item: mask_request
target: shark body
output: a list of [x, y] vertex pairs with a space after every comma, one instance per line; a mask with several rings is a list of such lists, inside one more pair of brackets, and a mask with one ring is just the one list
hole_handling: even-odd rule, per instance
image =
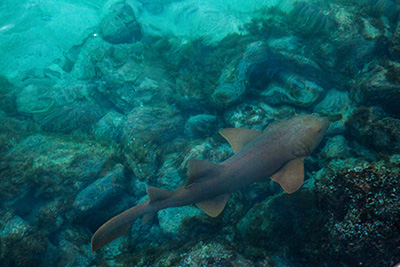
[[145, 224], [153, 218], [159, 210], [171, 207], [177, 207], [194, 204], [211, 216], [216, 217], [222, 212], [229, 198], [230, 194], [254, 182], [265, 181], [268, 177], [280, 184], [287, 193], [292, 193], [298, 190], [302, 184], [304, 177], [304, 159], [308, 157], [321, 141], [329, 126], [328, 120], [314, 115], [299, 115], [285, 121], [272, 124], [262, 132], [248, 129], [238, 129], [234, 128], [221, 130], [220, 134], [229, 142], [235, 152], [233, 156], [218, 165], [205, 160], [189, 159], [188, 164], [188, 182], [174, 191], [169, 191], [153, 187], [147, 187], [147, 192], [149, 196], [149, 200], [127, 210], [111, 219], [98, 229], [92, 237], [92, 252], [99, 249], [116, 238], [127, 235], [132, 225], [138, 218], [143, 217], [142, 223]]

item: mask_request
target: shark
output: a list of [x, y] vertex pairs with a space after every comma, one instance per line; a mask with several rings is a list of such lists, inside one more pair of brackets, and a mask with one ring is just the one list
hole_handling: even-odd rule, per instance
[[211, 217], [215, 217], [221, 214], [230, 198], [231, 194], [255, 182], [263, 181], [269, 178], [279, 184], [289, 194], [296, 192], [302, 185], [304, 178], [304, 161], [317, 147], [323, 138], [330, 124], [326, 118], [312, 115], [298, 115], [284, 121], [274, 123], [268, 126], [262, 131], [240, 128], [233, 128], [223, 129], [219, 131], [231, 146], [234, 152], [233, 156], [220, 163], [215, 163], [205, 160], [190, 158], [187, 163], [188, 179], [186, 183], [172, 191], [150, 186], [146, 189], [149, 199], [115, 216], [102, 225], [92, 236], [91, 245], [92, 253], [117, 238], [128, 235], [133, 224], [137, 219], [142, 218], [142, 225], [146, 224], [154, 218], [159, 210], [171, 207], [179, 207], [194, 204]]

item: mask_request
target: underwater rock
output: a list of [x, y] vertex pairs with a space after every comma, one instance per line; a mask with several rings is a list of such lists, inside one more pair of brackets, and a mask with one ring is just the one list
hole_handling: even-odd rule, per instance
[[8, 236], [13, 235], [17, 235], [21, 237], [22, 238], [27, 232], [30, 228], [29, 223], [24, 220], [20, 217], [16, 215], [12, 215], [10, 214], [8, 215], [13, 217], [11, 218], [10, 218], [2, 223], [2, 227], [0, 229], [0, 238], [5, 238]]
[[[292, 252], [298, 251], [298, 246], [302, 247], [304, 255], [307, 259], [309, 264], [314, 261], [318, 262], [318, 259], [312, 258], [312, 254], [318, 252], [319, 256], [325, 255], [328, 251], [324, 248], [319, 246], [318, 242], [321, 243], [324, 239], [324, 233], [319, 226], [325, 224], [317, 208], [317, 199], [314, 193], [308, 190], [301, 190], [293, 194], [279, 194], [271, 197], [261, 203], [254, 205], [242, 219], [237, 223], [236, 228], [238, 235], [237, 237], [246, 241], [249, 245], [248, 249], [255, 252], [258, 248], [268, 252], [268, 254], [277, 255], [289, 258]], [[297, 212], [301, 209], [301, 213]], [[289, 244], [286, 240], [290, 240]]]
[[93, 130], [95, 135], [98, 136], [107, 138], [112, 139], [115, 141], [118, 141], [121, 132], [120, 127], [123, 121], [123, 115], [115, 111], [110, 111], [105, 115], [97, 122], [95, 127]]
[[103, 115], [108, 105], [104, 100], [98, 97], [99, 94], [96, 89], [97, 85], [78, 81], [73, 82], [68, 80], [55, 84], [52, 80], [46, 79], [35, 79], [26, 81], [27, 85], [18, 93], [16, 102], [19, 114], [30, 116], [47, 131], [68, 133], [78, 128], [89, 131], [93, 123], [97, 122]]
[[301, 55], [280, 51], [279, 52], [265, 46], [261, 46], [249, 59], [250, 63], [246, 71], [247, 84], [252, 94], [256, 97], [262, 97], [263, 101], [272, 105], [292, 105], [296, 107], [310, 107], [319, 101], [323, 94], [325, 89], [333, 87], [332, 79], [319, 67], [317, 63], [310, 59]]
[[42, 259], [42, 255], [45, 251], [48, 244], [48, 241], [43, 232], [36, 231], [33, 226], [31, 227], [28, 222], [17, 216], [10, 213], [1, 214], [0, 242], [0, 247], [1, 251], [0, 256], [0, 264], [3, 266], [41, 266]]
[[399, 163], [398, 159], [391, 163], [382, 161], [373, 163], [361, 162], [355, 162], [351, 159], [337, 162], [333, 161], [318, 176], [319, 181], [316, 185], [316, 189], [324, 217], [326, 217], [327, 222], [324, 228], [327, 230], [328, 248], [332, 256], [349, 266], [362, 265], [368, 266], [373, 265], [392, 266], [400, 260], [400, 252], [396, 247], [400, 239], [399, 222], [400, 214], [398, 193], [400, 189], [399, 176]]
[[92, 5], [87, 4], [87, 2], [80, 4], [76, 2], [62, 1], [49, 1], [42, 5], [35, 2], [17, 2], [2, 1], [1, 12], [2, 15], [1, 20], [2, 25], [0, 51], [8, 51], [0, 54], [0, 72], [11, 79], [20, 80], [25, 72], [34, 72], [42, 77], [43, 73], [43, 69], [62, 58], [64, 52], [73, 46], [80, 43], [91, 34], [93, 35], [93, 28], [97, 26], [99, 20], [98, 15], [98, 10], [95, 6], [99, 4], [98, 1]]
[[9, 114], [16, 114], [17, 112], [16, 97], [16, 89], [12, 83], [5, 77], [1, 75], [0, 76], [0, 109]]
[[287, 77], [284, 87], [276, 86], [274, 85], [267, 88], [260, 95], [267, 104], [280, 106], [283, 105], [292, 105], [299, 108], [310, 107], [318, 101], [322, 95], [324, 89], [312, 82], [305, 80], [303, 80], [299, 77], [295, 77]]
[[390, 41], [389, 51], [394, 59], [399, 60], [400, 60], [400, 21], [398, 22], [392, 37]]
[[112, 147], [94, 143], [90, 140], [83, 139], [79, 140], [75, 137], [66, 138], [44, 136], [39, 134], [35, 134], [28, 137], [17, 144], [6, 154], [4, 163], [1, 166], [1, 175], [5, 177], [17, 177], [14, 179], [7, 179], [0, 186], [2, 196], [9, 198], [16, 197], [26, 190], [33, 191], [34, 197], [37, 198], [51, 199], [59, 197], [64, 197], [70, 194], [75, 194], [77, 189], [79, 191], [84, 184], [97, 178], [104, 166], [114, 152]]
[[319, 157], [326, 161], [329, 161], [333, 159], [346, 158], [350, 157], [350, 148], [348, 144], [348, 141], [342, 135], [338, 135], [331, 138], [329, 138], [325, 145], [319, 154]]
[[32, 115], [38, 113], [42, 113], [46, 112], [50, 110], [54, 103], [54, 102], [50, 95], [51, 88], [55, 85], [55, 82], [49, 79], [44, 79], [40, 80], [30, 80], [25, 87], [21, 89], [17, 96], [16, 103], [18, 112], [23, 115]]
[[400, 152], [400, 120], [390, 117], [386, 117], [385, 113], [377, 108], [361, 107], [353, 111], [346, 122], [346, 125], [348, 129], [348, 134], [355, 140], [365, 146], [378, 152], [391, 154]]
[[179, 168], [181, 163], [181, 158], [182, 156], [180, 152], [176, 152], [174, 153], [170, 153], [166, 155], [162, 166], [160, 167], [158, 176], [157, 183], [161, 188], [169, 190], [174, 190], [180, 186], [183, 182], [181, 177], [179, 173]]
[[235, 86], [235, 84], [220, 84], [215, 90], [212, 95], [213, 102], [220, 108], [224, 108], [238, 101], [245, 91], [245, 88], [241, 86], [239, 87]]
[[331, 6], [325, 4], [321, 1], [312, 2], [304, 1], [297, 1], [299, 2], [294, 2], [292, 10], [288, 13], [287, 17], [288, 23], [294, 30], [297, 34], [308, 37], [316, 36], [320, 37], [322, 36], [326, 36], [331, 33], [334, 29], [336, 25], [335, 13], [331, 12], [332, 8]]
[[110, 49], [112, 45], [106, 42], [100, 37], [89, 37], [84, 43], [76, 52], [78, 55], [73, 58], [74, 61], [70, 60], [69, 64], [70, 72], [70, 78], [77, 80], [91, 80], [100, 76], [102, 72], [100, 68], [102, 64], [106, 64], [109, 63], [108, 57], [111, 53], [111, 49]]
[[233, 59], [223, 71], [219, 78], [219, 84], [215, 89], [212, 95], [212, 100], [219, 108], [223, 109], [233, 104], [242, 98], [245, 93], [247, 80], [246, 76], [246, 72], [248, 68], [253, 61], [253, 59], [263, 48], [262, 42], [255, 42], [247, 45], [246, 49], [243, 54], [239, 57]]
[[109, 203], [114, 201], [117, 197], [121, 195], [122, 185], [122, 180], [124, 176], [123, 167], [120, 163], [114, 167], [114, 169], [107, 173], [104, 177], [97, 180], [84, 189], [77, 195], [73, 204], [74, 208], [81, 213], [86, 215], [94, 210], [100, 210]]
[[345, 123], [353, 110], [349, 94], [348, 92], [339, 91], [335, 90], [329, 90], [325, 96], [323, 100], [314, 107], [313, 112], [329, 118], [331, 122], [330, 126], [328, 130], [328, 135], [340, 135], [345, 134], [346, 130]]
[[100, 26], [103, 38], [107, 41], [113, 44], [129, 43], [135, 41], [139, 40], [141, 37], [141, 31], [140, 26], [136, 20], [135, 15], [131, 6], [124, 1], [115, 3], [111, 6], [108, 14], [101, 20]]
[[176, 263], [176, 266], [208, 266], [212, 267], [221, 266], [231, 267], [238, 266], [243, 266], [252, 267], [256, 265], [253, 262], [245, 258], [229, 245], [222, 242], [210, 241], [206, 242], [200, 241], [191, 248], [186, 251], [180, 255], [172, 254], [161, 260], [160, 263], [164, 266], [171, 266], [171, 264]]
[[226, 127], [241, 128], [248, 128], [253, 127], [257, 130], [262, 130], [270, 123], [276, 119], [285, 119], [291, 117], [295, 115], [294, 109], [288, 108], [277, 108], [273, 107], [261, 102], [256, 104], [248, 104], [246, 103], [238, 105], [229, 110], [225, 112], [224, 117], [226, 123]]
[[326, 116], [328, 115], [341, 114], [345, 115], [350, 108], [350, 99], [349, 94], [350, 93], [341, 91], [333, 90], [329, 90], [322, 101], [315, 106], [313, 110], [315, 113], [319, 113], [324, 115]]
[[90, 255], [90, 237], [89, 233], [82, 230], [78, 228], [69, 228], [59, 233], [59, 241], [58, 248], [59, 252], [57, 264], [59, 266], [89, 266], [92, 259]]
[[400, 91], [400, 63], [392, 61], [388, 61], [383, 64], [379, 64], [376, 62], [371, 63], [371, 65], [364, 69], [356, 78], [355, 83], [352, 89], [352, 94], [355, 96], [356, 100], [362, 104], [371, 104], [380, 106], [386, 111], [395, 114], [400, 114]]
[[104, 78], [98, 89], [104, 97], [112, 103], [117, 111], [123, 114], [129, 114], [134, 108], [141, 107], [148, 105], [152, 106], [156, 103], [166, 103], [171, 97], [172, 92], [170, 82], [165, 77], [164, 71], [154, 67], [143, 66], [132, 61], [128, 61], [123, 67], [115, 69], [113, 68], [108, 71], [110, 71], [109, 76], [104, 77]]
[[164, 108], [158, 107], [143, 106], [135, 108], [127, 115], [125, 120], [121, 126], [121, 140], [124, 146], [124, 151], [127, 158], [128, 166], [133, 170], [134, 174], [142, 180], [154, 179], [160, 164], [159, 160], [161, 154], [161, 150], [164, 142], [169, 142], [180, 135], [183, 131], [183, 126], [184, 122], [177, 110], [169, 107]]
[[161, 210], [158, 213], [158, 218], [161, 229], [166, 233], [170, 234], [179, 239], [179, 230], [184, 220], [187, 218], [193, 217], [202, 214], [200, 210], [194, 207], [184, 206], [186, 207], [173, 208]]
[[203, 114], [199, 115], [193, 116], [188, 119], [185, 124], [185, 128], [184, 132], [187, 136], [199, 138], [203, 138], [208, 137], [215, 133], [215, 131], [217, 119], [215, 116], [206, 114]]

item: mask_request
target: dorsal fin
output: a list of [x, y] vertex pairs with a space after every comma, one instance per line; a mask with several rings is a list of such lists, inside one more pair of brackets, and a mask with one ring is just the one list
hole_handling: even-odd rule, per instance
[[228, 200], [229, 200], [230, 196], [230, 194], [223, 194], [211, 199], [203, 201], [196, 203], [196, 206], [200, 208], [202, 210], [208, 215], [212, 217], [217, 217], [224, 209]]
[[272, 180], [280, 184], [285, 191], [290, 194], [298, 190], [301, 186], [303, 182], [304, 178], [304, 161], [303, 163], [304, 158], [297, 158], [287, 162], [284, 166], [271, 176]]
[[186, 189], [194, 183], [202, 179], [212, 178], [218, 175], [218, 174], [224, 166], [210, 162], [206, 160], [201, 160], [193, 158], [188, 159], [188, 180], [185, 186]]
[[157, 213], [148, 213], [144, 215], [142, 221], [142, 225], [146, 225], [149, 221], [153, 220], [153, 219]]
[[173, 193], [172, 191], [165, 190], [160, 188], [149, 186], [146, 189], [146, 191], [149, 197], [150, 201], [150, 203], [160, 200], [162, 200], [171, 197]]
[[220, 134], [228, 141], [235, 153], [241, 149], [241, 148], [260, 135], [261, 133], [260, 131], [248, 129], [238, 128], [227, 128], [219, 131]]

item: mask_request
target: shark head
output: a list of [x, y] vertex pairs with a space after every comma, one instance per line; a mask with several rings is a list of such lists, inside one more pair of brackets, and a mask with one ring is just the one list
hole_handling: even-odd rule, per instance
[[330, 123], [328, 119], [314, 115], [302, 115], [301, 118], [304, 124], [305, 128], [304, 134], [307, 135], [303, 138], [308, 141], [307, 142], [309, 146], [310, 151], [313, 151], [319, 144], [323, 138], [329, 127]]

